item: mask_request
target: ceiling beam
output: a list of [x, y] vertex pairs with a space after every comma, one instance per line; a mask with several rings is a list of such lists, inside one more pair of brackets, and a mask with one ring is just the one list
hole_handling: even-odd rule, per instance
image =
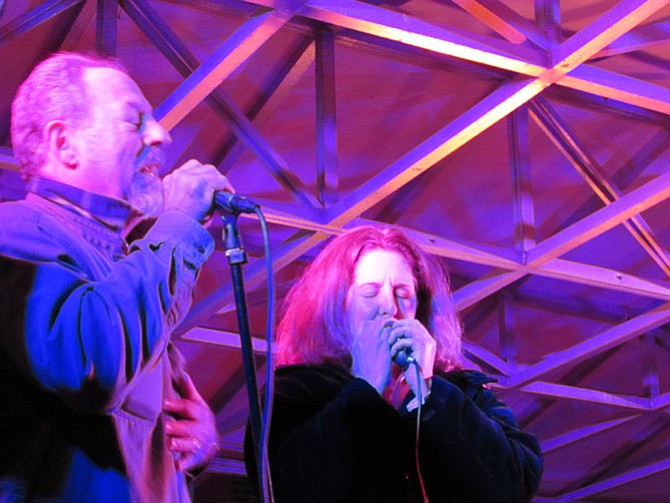
[[532, 267], [537, 267], [574, 249], [594, 238], [663, 201], [670, 197], [670, 173], [665, 173], [623, 196], [619, 199], [561, 231], [549, 237], [528, 252], [527, 264]]
[[670, 21], [665, 20], [660, 22], [637, 27], [612, 43], [607, 47], [596, 54], [596, 58], [601, 58], [658, 48], [667, 47], [670, 43]]
[[[280, 184], [297, 200], [307, 207], [314, 207], [318, 203], [297, 177], [293, 175], [286, 162], [270, 145], [228, 95], [217, 85], [205, 99], [208, 104], [230, 126], [237, 138], [241, 140]], [[172, 30], [168, 24], [162, 20], [146, 0], [122, 0], [121, 4], [129, 16], [181, 75], [187, 79], [201, 68], [200, 62]], [[161, 106], [156, 112], [157, 117], [161, 118]]]
[[[302, 11], [300, 15], [385, 39], [424, 49], [441, 54], [524, 75], [537, 77], [549, 68], [541, 53], [529, 51], [522, 47], [472, 35], [459, 34], [385, 9], [348, 0], [311, 0]], [[592, 44], [586, 35], [578, 37], [565, 46], [556, 46], [555, 70], [563, 76], [555, 82], [559, 85], [599, 95], [670, 115], [670, 89], [588, 65], [582, 64], [652, 14], [667, 4], [667, 0], [648, 2], [621, 2], [605, 14], [600, 22], [596, 21], [587, 33], [595, 39]], [[556, 18], [546, 14], [540, 17], [546, 21], [548, 30], [557, 23]], [[579, 43], [586, 43], [585, 48], [566, 58], [571, 49], [576, 49]], [[262, 6], [272, 2], [259, 1], [251, 1]], [[570, 65], [574, 65], [569, 76], [566, 70]], [[546, 9], [553, 14], [553, 6]], [[608, 22], [614, 27], [610, 32]], [[575, 65], [581, 59], [580, 66]], [[555, 32], [552, 37], [559, 37]]]
[[83, 3], [86, 0], [49, 0], [39, 4], [38, 6], [22, 14], [4, 25], [0, 27], [0, 45], [8, 41], [41, 25], [73, 7]]
[[239, 28], [196, 69], [159, 106], [156, 110], [156, 116], [166, 129], [170, 130], [237, 69], [241, 66], [273, 35], [284, 26], [290, 17], [288, 14], [277, 11], [271, 11], [254, 17], [247, 21]]
[[451, 0], [456, 4], [492, 30], [514, 44], [522, 44], [527, 40], [525, 35], [512, 24], [507, 21], [504, 16], [499, 15], [481, 2], [477, 0]]
[[641, 417], [639, 414], [636, 414], [613, 420], [590, 425], [570, 431], [542, 442], [542, 452], [546, 454], [588, 438], [594, 435], [608, 431], [618, 426], [625, 424]]
[[529, 137], [528, 124], [528, 109], [524, 105], [507, 117], [507, 127], [512, 185], [514, 197], [513, 203], [514, 235], [516, 247], [522, 256], [529, 249], [536, 245], [535, 230], [535, 218], [534, 201], [532, 187]]
[[[575, 169], [584, 179], [600, 200], [606, 204], [616, 201], [622, 196], [622, 192], [608, 177], [598, 162], [582, 144], [576, 136], [541, 96], [529, 103], [529, 109], [534, 120], [561, 153], [566, 157]], [[670, 259], [647, 223], [641, 215], [636, 215], [622, 224], [666, 275], [670, 277]]]
[[665, 303], [660, 306], [587, 339], [564, 350], [551, 353], [537, 363], [529, 366], [510, 376], [505, 385], [512, 387], [519, 387], [537, 379], [551, 372], [566, 366], [575, 364], [608, 349], [622, 344], [648, 331], [656, 328], [670, 321], [670, 303]]
[[95, 46], [97, 54], [107, 57], [112, 57], [116, 56], [117, 50], [117, 24], [119, 4], [118, 0], [97, 0], [97, 6]]
[[540, 381], [535, 381], [519, 389], [524, 392], [541, 396], [559, 399], [566, 399], [570, 400], [624, 408], [639, 411], [651, 411], [652, 407], [650, 401], [642, 397], [631, 396], [611, 393], [595, 390]]
[[315, 71], [316, 105], [316, 147], [317, 151], [316, 168], [316, 182], [318, 198], [324, 208], [330, 206], [337, 200], [337, 149], [335, 67], [335, 49], [334, 36], [327, 28], [316, 32]]
[[581, 488], [577, 490], [566, 493], [560, 494], [560, 501], [579, 501], [594, 495], [623, 485], [632, 483], [670, 469], [670, 458], [627, 471], [621, 474]]
[[[315, 45], [313, 41], [305, 37], [277, 72], [271, 82], [264, 86], [263, 93], [254, 103], [252, 108], [246, 114], [258, 132], [277, 109], [284, 99], [314, 62], [315, 56]], [[236, 135], [232, 135], [218, 155], [215, 162], [223, 173], [227, 173], [232, 168], [242, 155], [245, 149], [244, 143], [239, 142]]]
[[[637, 0], [619, 4], [586, 28], [587, 36], [579, 32], [559, 46], [556, 67], [546, 70], [538, 66], [537, 78], [511, 79], [468, 111], [328, 210], [323, 223], [328, 226], [342, 227], [378, 202], [410, 181], [427, 169], [535, 96], [549, 85], [558, 81], [586, 59], [622, 34], [625, 27], [631, 28], [670, 1], [652, 0], [646, 1]], [[451, 35], [421, 21], [386, 10], [347, 0], [310, 0], [299, 13], [321, 21], [333, 23], [356, 29], [367, 27], [369, 33], [405, 42], [414, 41], [418, 43], [437, 42], [438, 46], [453, 50], [458, 46]], [[522, 277], [525, 273], [504, 271], [467, 286], [471, 292], [460, 292], [467, 302], [476, 301], [502, 288]], [[320, 232], [311, 236], [283, 245], [275, 269], [281, 268], [328, 236]], [[213, 313], [229, 300], [229, 288], [225, 286], [211, 294], [192, 309], [191, 323], [195, 323]], [[529, 252], [535, 254], [533, 266], [538, 267], [562, 254], [553, 250], [543, 253], [545, 248], [554, 244], [550, 238]], [[250, 281], [260, 283], [265, 276], [260, 266]], [[650, 195], [646, 199], [655, 203], [668, 196]], [[274, 1], [254, 2], [270, 7], [275, 6]], [[445, 40], [441, 41], [434, 36], [436, 29]], [[569, 243], [579, 241], [573, 235]], [[465, 51], [472, 55], [472, 47]], [[567, 244], [561, 243], [566, 251]]]

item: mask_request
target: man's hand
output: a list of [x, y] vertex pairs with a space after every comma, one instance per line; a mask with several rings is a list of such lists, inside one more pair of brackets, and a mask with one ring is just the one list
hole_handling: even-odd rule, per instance
[[192, 159], [166, 176], [163, 180], [164, 204], [165, 210], [176, 210], [185, 213], [204, 224], [211, 217], [213, 210], [213, 197], [215, 191], [223, 190], [234, 192], [233, 188], [225, 176], [220, 173], [212, 164], [204, 164]]
[[168, 437], [169, 447], [175, 455], [175, 465], [177, 470], [186, 471], [202, 468], [218, 451], [218, 434], [216, 428], [214, 415], [207, 404], [198, 392], [190, 377], [184, 371], [174, 379], [174, 386], [182, 398], [164, 400], [164, 409], [170, 416], [166, 423], [166, 430]]

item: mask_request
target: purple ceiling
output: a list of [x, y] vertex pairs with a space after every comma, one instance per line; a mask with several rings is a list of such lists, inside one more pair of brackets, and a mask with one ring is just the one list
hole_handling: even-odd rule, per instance
[[[168, 171], [193, 157], [219, 166], [239, 192], [260, 201], [269, 222], [278, 304], [296, 276], [328, 237], [356, 224], [380, 222], [399, 226], [447, 265], [465, 330], [467, 356], [475, 365], [498, 378], [497, 392], [514, 408], [524, 428], [538, 435], [545, 451], [545, 476], [535, 501], [667, 503], [670, 468], [670, 217], [670, 0], [409, 0], [405, 1], [305, 0], [98, 0], [10, 1], [0, 11], [0, 199], [13, 199], [23, 193], [9, 141], [9, 106], [16, 88], [37, 61], [53, 50], [97, 51], [119, 57], [139, 83], [174, 140], [167, 150]], [[221, 224], [211, 226], [220, 246], [200, 277], [195, 306], [175, 340], [186, 356], [195, 380], [216, 413], [223, 448], [196, 488], [196, 501], [226, 494], [229, 501], [246, 501], [237, 476], [242, 475], [241, 442], [248, 412], [228, 263], [220, 242]], [[261, 231], [256, 218], [243, 217], [239, 226], [250, 261], [244, 268], [248, 302], [262, 383], [267, 293]]]

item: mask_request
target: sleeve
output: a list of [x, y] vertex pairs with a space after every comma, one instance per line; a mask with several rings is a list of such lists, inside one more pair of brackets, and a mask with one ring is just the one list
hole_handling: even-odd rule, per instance
[[[488, 379], [481, 373], [469, 371], [468, 387], [463, 389], [450, 381], [437, 376], [433, 378], [430, 395], [423, 407], [420, 434], [420, 464], [429, 497], [434, 502], [448, 499], [488, 502], [529, 502], [539, 484], [542, 471], [542, 456], [539, 444], [535, 437], [520, 430], [511, 410], [482, 384]], [[409, 417], [413, 425], [416, 421], [416, 410]]]
[[[135, 242], [128, 256], [111, 264], [108, 273], [92, 279], [85, 260], [86, 248], [75, 244], [76, 238], [66, 239], [54, 229], [41, 229], [43, 240], [37, 244], [35, 238], [22, 244], [31, 249], [29, 260], [3, 259], [3, 270], [11, 272], [11, 284], [4, 287], [4, 293], [13, 288], [25, 290], [13, 303], [20, 321], [13, 323], [16, 340], [10, 348], [15, 365], [33, 376], [44, 387], [58, 393], [73, 409], [89, 412], [101, 412], [111, 410], [121, 402], [134, 378], [142, 369], [155, 364], [165, 350], [169, 339], [169, 330], [185, 315], [190, 303], [198, 269], [213, 250], [213, 240], [207, 231], [196, 221], [177, 212], [165, 212], [156, 222], [145, 238]], [[21, 249], [21, 242], [12, 245]]]
[[[323, 390], [320, 386], [312, 387], [308, 379], [284, 375], [277, 378], [269, 450], [273, 487], [277, 501], [346, 501], [350, 495], [356, 493], [357, 476], [375, 477], [367, 467], [382, 464], [375, 462], [373, 456], [383, 456], [388, 445], [388, 432], [398, 420], [397, 414], [365, 380], [355, 378], [342, 386], [332, 399], [323, 399]], [[256, 476], [256, 467], [248, 430], [245, 454], [248, 472], [253, 481]]]

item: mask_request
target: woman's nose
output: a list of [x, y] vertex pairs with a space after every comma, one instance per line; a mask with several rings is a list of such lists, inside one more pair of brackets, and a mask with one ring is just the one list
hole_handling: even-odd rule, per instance
[[397, 313], [398, 308], [395, 296], [393, 291], [387, 291], [384, 288], [379, 295], [379, 315], [384, 316], [395, 317]]

